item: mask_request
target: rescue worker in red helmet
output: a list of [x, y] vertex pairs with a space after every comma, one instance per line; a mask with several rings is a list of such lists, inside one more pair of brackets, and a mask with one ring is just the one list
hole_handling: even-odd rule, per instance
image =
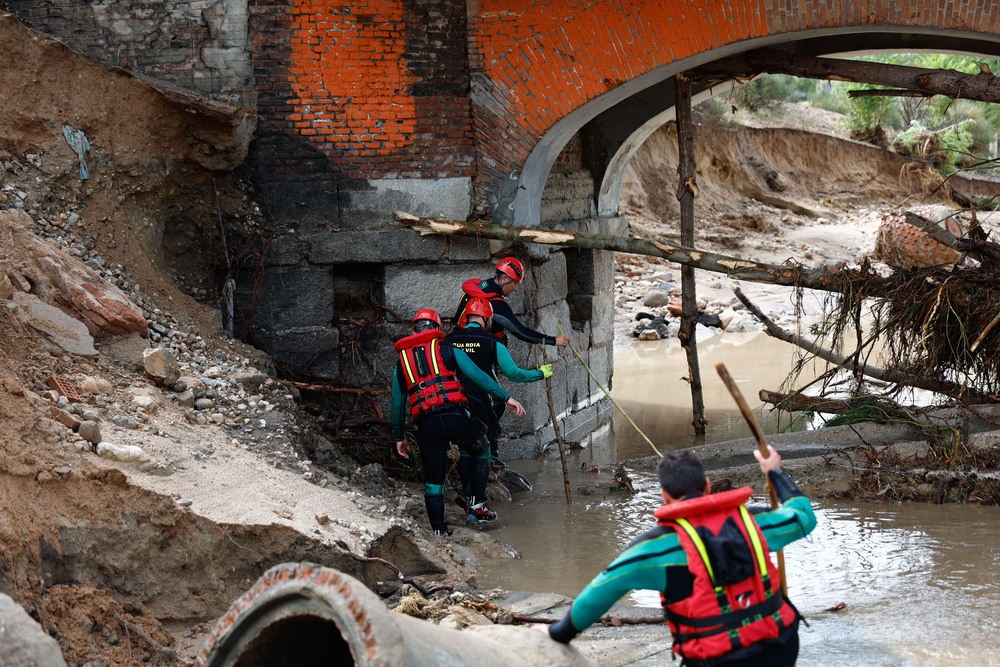
[[[518, 416], [525, 415], [524, 408], [489, 376], [481, 371], [467, 355], [444, 341], [440, 317], [436, 311], [427, 308], [417, 311], [413, 321], [413, 333], [397, 341], [394, 347], [400, 356], [393, 373], [391, 415], [397, 452], [403, 458], [410, 458], [411, 448], [404, 435], [407, 416], [411, 417], [416, 427], [425, 478], [425, 503], [431, 527], [437, 535], [450, 535], [451, 531], [445, 519], [444, 488], [450, 443], [455, 442], [463, 456], [478, 456], [489, 449], [483, 424], [471, 416], [463, 383], [477, 388], [509, 406]], [[467, 484], [485, 499], [486, 478], [463, 480], [463, 487]]]
[[624, 594], [633, 589], [659, 590], [673, 641], [673, 648], [685, 667], [723, 666], [728, 667], [792, 667], [798, 655], [798, 613], [780, 590], [780, 577], [768, 554], [812, 532], [817, 522], [810, 502], [781, 468], [781, 456], [769, 445], [767, 457], [755, 450], [755, 457], [774, 488], [783, 507], [756, 513], [743, 505], [753, 493], [750, 487], [709, 495], [711, 485], [697, 456], [689, 450], [669, 451], [656, 466], [665, 504], [655, 512], [659, 525], [638, 538], [576, 597], [567, 616], [551, 626], [537, 625], [532, 627], [565, 644], [593, 623]]
[[[457, 350], [463, 350], [480, 370], [496, 380], [495, 368], [499, 368], [506, 377], [515, 382], [531, 382], [552, 376], [551, 364], [542, 365], [538, 370], [520, 369], [511, 357], [505, 345], [488, 332], [493, 311], [491, 304], [487, 299], [476, 297], [469, 301], [458, 327], [448, 334], [444, 340]], [[465, 383], [471, 414], [486, 424], [490, 448], [477, 457], [462, 457], [458, 465], [471, 466], [476, 472], [462, 473], [463, 479], [472, 479], [484, 475], [488, 478], [491, 465], [491, 450], [495, 449], [500, 430], [493, 406], [496, 401], [491, 395], [472, 383]], [[470, 488], [466, 488], [458, 500], [467, 511], [471, 521], [490, 519], [488, 514], [483, 514], [486, 498], [478, 494]]]
[[455, 314], [455, 322], [459, 322], [469, 300], [474, 297], [481, 297], [490, 301], [494, 312], [492, 325], [489, 332], [506, 345], [508, 341], [507, 332], [528, 343], [565, 347], [570, 340], [567, 335], [550, 336], [533, 330], [521, 323], [514, 314], [505, 298], [514, 292], [522, 281], [524, 273], [523, 265], [515, 257], [506, 257], [498, 262], [494, 277], [483, 280], [471, 279], [464, 282], [462, 286], [463, 294]]
[[[528, 343], [565, 347], [569, 342], [569, 337], [565, 335], [550, 336], [527, 327], [516, 317], [506, 299], [520, 284], [524, 275], [524, 268], [520, 261], [513, 257], [505, 257], [497, 263], [494, 277], [483, 280], [471, 279], [464, 282], [462, 286], [463, 294], [457, 308], [454, 321], [461, 327], [467, 305], [472, 298], [479, 297], [489, 301], [494, 312], [488, 332], [506, 346], [509, 340], [507, 332]], [[495, 467], [507, 467], [499, 460], [496, 445], [490, 446]], [[503, 404], [495, 406], [496, 420], [498, 424], [505, 408]]]

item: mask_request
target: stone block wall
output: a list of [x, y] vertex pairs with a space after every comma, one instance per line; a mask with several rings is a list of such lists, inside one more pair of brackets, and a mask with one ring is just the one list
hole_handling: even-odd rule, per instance
[[7, 0], [9, 5], [30, 27], [58, 38], [72, 49], [106, 65], [126, 69], [159, 82], [190, 90], [220, 101], [253, 106], [254, 96], [250, 46], [248, 38], [248, 0], [118, 0], [111, 2], [68, 0]]
[[[441, 313], [448, 330], [466, 279], [491, 277], [498, 258], [513, 254], [524, 262], [527, 274], [519, 289], [508, 300], [520, 320], [535, 329], [554, 336], [561, 325], [603, 386], [611, 388], [613, 326], [611, 253], [544, 246], [529, 249], [474, 239], [421, 236], [410, 229], [340, 231], [313, 229], [279, 237], [268, 249], [268, 263], [262, 279], [249, 271], [240, 278], [236, 311], [245, 315], [238, 323], [251, 330], [250, 339], [292, 370], [336, 379], [353, 386], [387, 389], [396, 360], [393, 342], [408, 334], [410, 321], [417, 308], [430, 307]], [[568, 348], [533, 346], [512, 337], [509, 348], [518, 365], [533, 369], [544, 363], [553, 363], [553, 404], [564, 430], [564, 439], [578, 439], [610, 418], [609, 401]], [[500, 446], [503, 456], [530, 456], [554, 438], [544, 382], [514, 384], [501, 377], [501, 383], [527, 408], [528, 414], [520, 419], [508, 413], [501, 422], [508, 437]], [[626, 222], [621, 219], [563, 222], [562, 227], [609, 234], [624, 233]], [[359, 327], [355, 322], [378, 317], [377, 326]]]

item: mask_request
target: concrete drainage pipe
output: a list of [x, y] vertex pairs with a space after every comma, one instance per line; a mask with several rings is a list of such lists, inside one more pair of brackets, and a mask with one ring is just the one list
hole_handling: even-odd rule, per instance
[[512, 664], [581, 666], [592, 664], [572, 647], [559, 644], [528, 628], [496, 625], [474, 626], [460, 632], [388, 610], [382, 600], [356, 579], [338, 571], [307, 563], [288, 563], [270, 569], [221, 617], [196, 659], [196, 667], [261, 667], [275, 665], [313, 665], [324, 664], [396, 667], [438, 665], [469, 665], [508, 667]]

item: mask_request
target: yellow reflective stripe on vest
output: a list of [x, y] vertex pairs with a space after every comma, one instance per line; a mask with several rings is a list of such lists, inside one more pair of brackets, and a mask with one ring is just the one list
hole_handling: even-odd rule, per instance
[[400, 358], [402, 362], [402, 365], [409, 381], [409, 384], [412, 388], [416, 383], [416, 376], [410, 364], [409, 354], [413, 353], [411, 348], [410, 350], [403, 350], [400, 354]]
[[757, 528], [745, 506], [739, 506], [740, 514], [743, 521], [749, 537], [758, 565], [758, 570], [762, 576], [766, 577], [768, 573], [767, 559], [762, 546]]
[[431, 362], [433, 369], [433, 376], [436, 377], [440, 376], [441, 372], [438, 363], [438, 347], [439, 343], [438, 339], [432, 339], [430, 343], [430, 352]]
[[705, 566], [711, 582], [715, 587], [715, 577], [705, 547], [704, 543], [687, 519], [679, 518], [675, 521], [685, 532], [692, 541], [698, 552]]

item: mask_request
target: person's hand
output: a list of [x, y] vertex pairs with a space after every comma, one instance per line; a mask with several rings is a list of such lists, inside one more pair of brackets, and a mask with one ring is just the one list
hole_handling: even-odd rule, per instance
[[754, 455], [758, 462], [762, 471], [766, 475], [769, 471], [781, 467], [782, 462], [781, 457], [772, 446], [767, 445], [768, 454], [766, 458], [759, 450], [754, 450]]
[[511, 397], [506, 401], [506, 405], [513, 411], [516, 416], [524, 416], [526, 412], [523, 406], [517, 401], [512, 397]]
[[401, 457], [405, 459], [409, 459], [411, 450], [409, 443], [405, 439], [396, 442], [396, 448], [398, 453]]
[[570, 340], [567, 335], [560, 334], [555, 337], [556, 346], [561, 347], [565, 347], [569, 344]]
[[549, 625], [542, 623], [537, 623], [530, 626], [532, 630], [543, 633], [547, 637], [551, 638], [549, 631]]
[[553, 375], [552, 366], [551, 364], [545, 364], [541, 366], [540, 365], [539, 370], [541, 370], [543, 374], [543, 379], [547, 379]]

